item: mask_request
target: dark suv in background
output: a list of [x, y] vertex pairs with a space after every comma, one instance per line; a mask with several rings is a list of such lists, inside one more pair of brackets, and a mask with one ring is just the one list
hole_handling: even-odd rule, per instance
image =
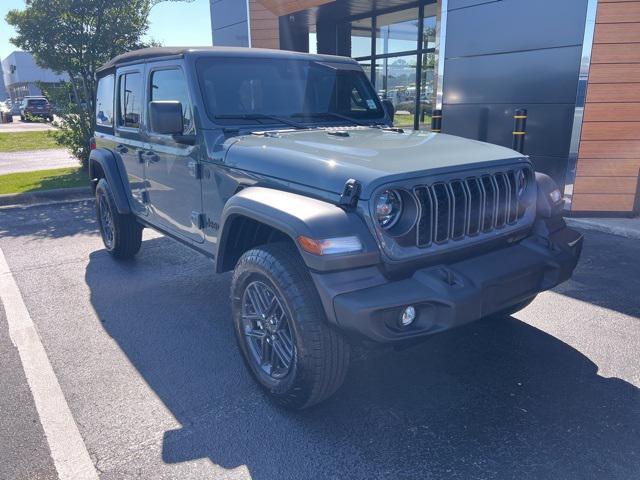
[[230, 301], [237, 342], [253, 378], [284, 406], [301, 409], [319, 402], [334, 393], [346, 377], [352, 341], [403, 345], [493, 314], [507, 315], [527, 306], [540, 293], [568, 279], [577, 265], [583, 236], [567, 227], [562, 217], [562, 195], [550, 177], [535, 172], [528, 157], [506, 148], [443, 134], [393, 128], [393, 108], [380, 100], [358, 62], [347, 58], [255, 49], [209, 48], [162, 48], [137, 51], [117, 57], [98, 72], [95, 147], [90, 156], [90, 174], [96, 198], [99, 226], [106, 249], [119, 259], [132, 258], [141, 247], [142, 229], [149, 226], [209, 257], [216, 272], [233, 271]]
[[45, 119], [49, 121], [53, 121], [53, 110], [48, 100], [44, 97], [38, 96], [39, 97], [33, 96], [24, 98], [20, 107], [20, 115], [21, 121], [28, 121], [34, 117]]

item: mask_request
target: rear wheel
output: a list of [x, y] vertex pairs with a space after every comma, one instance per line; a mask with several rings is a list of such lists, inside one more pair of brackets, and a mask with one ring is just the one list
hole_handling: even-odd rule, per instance
[[320, 300], [305, 265], [294, 247], [286, 243], [275, 243], [256, 248], [245, 253], [237, 263], [232, 282], [232, 308], [237, 340], [245, 361], [255, 379], [270, 395], [279, 404], [291, 409], [304, 409], [322, 401], [332, 395], [342, 384], [347, 373], [349, 360], [349, 346], [340, 334], [327, 323]]
[[99, 180], [96, 189], [96, 207], [99, 227], [105, 248], [115, 257], [121, 259], [126, 259], [131, 258], [140, 251], [142, 236], [142, 228], [135, 218], [133, 214], [122, 214], [118, 212], [114, 201], [112, 192], [106, 179], [103, 178]]

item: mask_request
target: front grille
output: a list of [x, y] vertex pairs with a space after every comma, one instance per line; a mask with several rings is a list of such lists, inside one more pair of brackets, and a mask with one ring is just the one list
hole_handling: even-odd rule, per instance
[[433, 244], [443, 244], [452, 241], [491, 232], [517, 223], [524, 215], [526, 209], [518, 201], [515, 169], [510, 171], [451, 180], [446, 182], [437, 182], [430, 185], [421, 185], [413, 188], [420, 207], [420, 213], [416, 230], [418, 247], [427, 247]]

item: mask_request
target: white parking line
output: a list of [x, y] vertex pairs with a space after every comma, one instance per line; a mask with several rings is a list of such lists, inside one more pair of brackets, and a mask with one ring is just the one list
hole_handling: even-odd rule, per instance
[[98, 475], [83, 441], [32, 320], [25, 305], [19, 289], [11, 272], [1, 249], [0, 250], [0, 299], [4, 306], [11, 339], [18, 351], [35, 404], [51, 453], [60, 480], [85, 480], [98, 479]]

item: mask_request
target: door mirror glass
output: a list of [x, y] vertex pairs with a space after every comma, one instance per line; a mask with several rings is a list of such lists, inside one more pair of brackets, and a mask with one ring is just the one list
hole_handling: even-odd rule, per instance
[[168, 135], [181, 135], [184, 129], [182, 104], [178, 101], [153, 101], [149, 103], [149, 117], [151, 130], [156, 133]]

